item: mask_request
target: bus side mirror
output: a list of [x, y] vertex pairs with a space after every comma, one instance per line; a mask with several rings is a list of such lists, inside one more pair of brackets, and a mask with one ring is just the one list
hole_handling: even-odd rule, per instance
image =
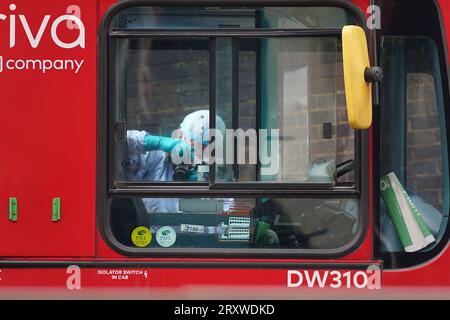
[[366, 35], [363, 29], [357, 26], [345, 26], [342, 31], [343, 66], [347, 106], [348, 120], [349, 124], [352, 128], [361, 130], [370, 128], [372, 121], [372, 82], [381, 81], [383, 77], [382, 69], [378, 67], [371, 67], [370, 65]]

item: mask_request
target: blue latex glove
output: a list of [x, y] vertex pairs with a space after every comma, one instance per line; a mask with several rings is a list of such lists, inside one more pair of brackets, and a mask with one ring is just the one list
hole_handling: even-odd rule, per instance
[[147, 134], [144, 138], [144, 147], [146, 151], [161, 150], [170, 154], [175, 147], [179, 148], [180, 152], [180, 156], [183, 156], [184, 152], [192, 152], [192, 147], [188, 143], [183, 140], [179, 139], [174, 139], [166, 137], [158, 136]]
[[189, 174], [188, 179], [188, 181], [193, 182], [197, 182], [198, 180], [197, 172], [193, 169], [192, 169]]

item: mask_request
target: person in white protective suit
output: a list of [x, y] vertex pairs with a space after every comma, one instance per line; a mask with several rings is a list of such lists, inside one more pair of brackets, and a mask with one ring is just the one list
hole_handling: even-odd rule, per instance
[[[153, 182], [180, 181], [193, 182], [198, 181], [196, 167], [182, 164], [179, 166], [172, 161], [172, 154], [179, 154], [180, 158], [186, 159], [190, 157], [193, 164], [195, 153], [194, 146], [200, 146], [204, 149], [208, 145], [210, 140], [209, 133], [209, 110], [200, 110], [188, 114], [184, 119], [173, 137], [166, 137], [156, 136], [147, 131], [127, 130], [127, 137], [129, 157], [128, 165], [126, 169], [126, 176], [128, 181], [137, 182]], [[143, 201], [148, 213], [149, 212], [155, 213], [160, 212], [178, 212], [178, 199], [144, 198]], [[222, 119], [216, 116], [216, 128], [224, 134], [225, 132], [225, 125]], [[185, 169], [184, 175], [180, 173]]]

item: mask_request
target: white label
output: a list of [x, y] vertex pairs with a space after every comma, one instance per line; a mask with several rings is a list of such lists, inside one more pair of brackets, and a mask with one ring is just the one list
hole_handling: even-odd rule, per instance
[[200, 225], [196, 225], [182, 224], [180, 230], [181, 228], [181, 232], [202, 233], [204, 233], [204, 226]]
[[163, 247], [171, 247], [176, 241], [176, 233], [174, 229], [170, 227], [162, 227], [157, 231], [156, 236], [157, 243]]

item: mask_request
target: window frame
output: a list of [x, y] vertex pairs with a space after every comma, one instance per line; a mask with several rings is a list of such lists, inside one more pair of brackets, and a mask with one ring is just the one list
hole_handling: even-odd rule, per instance
[[[132, 256], [174, 256], [263, 257], [271, 256], [284, 257], [322, 257], [326, 258], [343, 256], [355, 250], [362, 242], [367, 231], [369, 218], [370, 200], [369, 188], [371, 179], [370, 168], [369, 131], [355, 131], [355, 177], [353, 187], [337, 186], [324, 188], [321, 183], [312, 188], [316, 184], [279, 182], [271, 183], [248, 182], [214, 183], [215, 166], [210, 164], [210, 183], [180, 183], [174, 182], [152, 183], [114, 183], [112, 161], [114, 155], [112, 148], [114, 140], [112, 132], [111, 110], [115, 85], [110, 66], [114, 53], [112, 39], [127, 37], [163, 37], [170, 36], [174, 38], [185, 37], [189, 38], [210, 36], [210, 44], [215, 42], [215, 37], [223, 36], [246, 37], [277, 36], [301, 36], [311, 37], [340, 36], [341, 29], [284, 29], [262, 30], [228, 29], [224, 30], [210, 29], [170, 29], [162, 30], [150, 29], [145, 31], [132, 29], [125, 32], [121, 30], [111, 31], [111, 24], [114, 18], [120, 11], [133, 7], [182, 6], [186, 7], [216, 5], [223, 7], [271, 6], [282, 7], [333, 7], [342, 8], [354, 16], [357, 21], [367, 32], [364, 15], [356, 5], [343, 0], [315, 1], [306, 0], [300, 1], [289, 0], [280, 2], [262, 0], [247, 2], [244, 6], [240, 0], [232, 0], [228, 2], [196, 0], [188, 4], [181, 0], [161, 1], [130, 0], [116, 4], [106, 13], [99, 30], [100, 45], [99, 50], [99, 65], [98, 143], [97, 208], [100, 232], [107, 244], [119, 253]], [[169, 249], [130, 248], [122, 245], [114, 238], [109, 225], [109, 210], [108, 203], [111, 198], [131, 197], [151, 197], [156, 198], [173, 197], [233, 197], [326, 198], [348, 198], [359, 199], [358, 229], [353, 239], [346, 246], [336, 249], [207, 249], [203, 248]], [[215, 50], [210, 46], [210, 82], [210, 114], [210, 127], [214, 129], [215, 109]]]
[[[114, 193], [131, 188], [142, 189], [148, 189], [157, 193], [161, 188], [165, 190], [177, 187], [192, 187], [196, 186], [203, 187], [205, 193], [213, 189], [220, 189], [271, 190], [275, 189], [288, 190], [301, 190], [306, 191], [311, 190], [323, 193], [338, 192], [344, 192], [350, 195], [360, 193], [359, 177], [361, 173], [361, 158], [358, 152], [362, 136], [356, 131], [354, 137], [355, 163], [355, 178], [352, 186], [340, 186], [335, 183], [280, 182], [247, 181], [243, 182], [217, 182], [215, 178], [215, 164], [209, 165], [209, 183], [185, 182], [142, 182], [114, 181], [115, 171], [114, 157], [116, 153], [114, 146], [113, 132], [114, 122], [114, 112], [111, 112], [109, 122], [110, 151], [109, 158], [109, 190]], [[169, 37], [175, 40], [181, 40], [197, 38], [204, 39], [208, 38], [209, 44], [210, 95], [209, 100], [210, 123], [209, 127], [214, 129], [216, 116], [216, 62], [215, 57], [216, 51], [216, 39], [223, 37], [229, 38], [233, 41], [246, 38], [255, 39], [261, 38], [272, 39], [297, 37], [301, 38], [306, 37], [332, 37], [340, 38], [340, 30], [308, 30], [276, 29], [272, 31], [253, 31], [227, 28], [226, 30], [213, 29], [182, 31], [175, 30], [139, 31], [110, 31], [110, 64], [116, 59], [114, 50], [117, 39], [165, 39]], [[112, 74], [109, 79], [110, 88], [115, 88], [116, 80]], [[110, 97], [110, 104], [113, 110], [117, 110], [115, 99]], [[233, 109], [237, 102], [233, 101]]]
[[[115, 29], [109, 31], [109, 65], [115, 61], [115, 54], [114, 50], [117, 39], [163, 39], [168, 38], [177, 39], [208, 38], [209, 43], [210, 97], [209, 95], [210, 128], [215, 128], [216, 108], [216, 82], [215, 43], [217, 38], [225, 37], [230, 38], [234, 41], [247, 38], [267, 38], [302, 37], [335, 37], [339, 39], [341, 35], [341, 29], [247, 29], [225, 28], [227, 29], [153, 29], [144, 30], [136, 29], [127, 30]], [[350, 195], [359, 193], [360, 189], [361, 159], [359, 149], [361, 142], [361, 135], [355, 131], [355, 141], [354, 145], [355, 155], [355, 177], [353, 186], [336, 186], [336, 183], [277, 182], [263, 182], [259, 181], [239, 182], [215, 182], [215, 164], [209, 165], [209, 183], [181, 182], [140, 182], [114, 181], [115, 166], [113, 162], [115, 152], [112, 131], [114, 120], [111, 112], [109, 123], [110, 150], [109, 159], [109, 192], [115, 193], [131, 189], [141, 190], [147, 189], [157, 193], [162, 189], [166, 190], [178, 187], [192, 187], [196, 186], [203, 187], [206, 194], [213, 189], [225, 189], [236, 190], [240, 189], [251, 190], [259, 190], [263, 191], [277, 189], [286, 190], [301, 190], [305, 191], [312, 190], [325, 194], [337, 192], [342, 192]], [[116, 83], [114, 75], [110, 75], [109, 80], [110, 88], [115, 88]], [[115, 99], [111, 93], [109, 105], [116, 111]]]

